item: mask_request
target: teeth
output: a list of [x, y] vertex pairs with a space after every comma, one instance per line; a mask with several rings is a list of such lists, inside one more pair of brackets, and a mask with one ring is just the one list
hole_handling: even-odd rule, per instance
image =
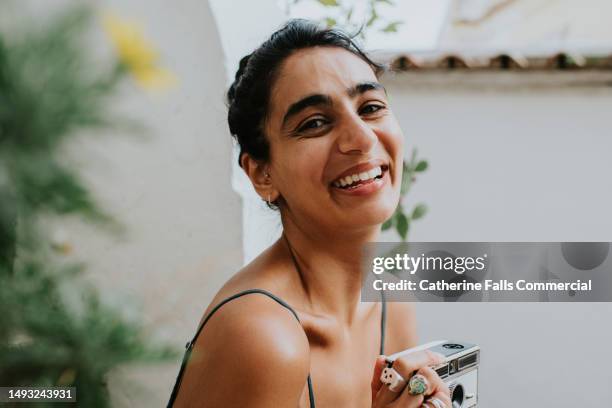
[[351, 185], [359, 181], [364, 181], [369, 180], [382, 175], [382, 170], [380, 166], [378, 166], [368, 171], [352, 175], [346, 176], [335, 181], [333, 185], [337, 187], [346, 187]]

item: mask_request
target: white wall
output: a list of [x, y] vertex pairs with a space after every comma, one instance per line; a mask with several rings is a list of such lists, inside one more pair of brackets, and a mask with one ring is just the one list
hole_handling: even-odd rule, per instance
[[424, 201], [430, 206], [430, 215], [415, 224], [411, 236], [412, 240], [493, 241], [517, 241], [610, 240], [612, 228], [612, 194], [608, 178], [612, 171], [610, 130], [612, 126], [612, 88], [554, 89], [513, 89], [511, 83], [500, 89], [458, 88], [450, 82], [435, 89], [416, 88], [399, 74], [385, 83], [390, 93], [392, 106], [405, 133], [407, 152], [416, 145], [421, 156], [430, 160], [431, 168], [419, 178], [412, 192], [415, 201]]
[[[612, 89], [603, 87], [585, 88], [550, 87], [546, 89], [523, 87], [521, 77], [509, 78], [510, 85], [501, 87], [458, 86], [451, 80], [438, 78], [443, 84], [433, 87], [419, 85], [420, 77], [399, 75], [384, 82], [391, 96], [392, 107], [405, 132], [407, 151], [417, 145], [421, 156], [430, 160], [430, 169], [419, 178], [408, 198], [408, 202], [424, 201], [431, 209], [425, 218], [413, 224], [410, 240], [418, 241], [612, 241], [612, 191], [609, 180], [612, 170], [612, 114]], [[612, 303], [501, 304], [485, 303], [417, 303], [417, 314], [420, 341], [452, 337], [481, 344], [482, 350], [482, 368], [480, 378], [481, 406], [498, 408], [523, 407], [545, 407], [608, 406], [612, 376], [605, 351], [612, 339], [609, 323]], [[588, 383], [589, 392], [579, 392], [576, 387], [581, 380]]]
[[[220, 35], [225, 56], [225, 63], [228, 88], [233, 81], [240, 59], [254, 50], [285, 22], [285, 17], [277, 0], [260, 0], [256, 2], [248, 0], [235, 0], [231, 2], [224, 0], [211, 0], [210, 4], [219, 28]], [[232, 188], [241, 196], [242, 210], [242, 229], [243, 263], [248, 263], [278, 238], [281, 232], [280, 218], [277, 212], [269, 209], [255, 191], [250, 181], [238, 164], [238, 148], [236, 144], [232, 161]]]
[[180, 344], [190, 337], [204, 309], [216, 291], [241, 265], [240, 199], [230, 187], [232, 145], [225, 120], [226, 110], [223, 101], [225, 86], [224, 58], [215, 21], [207, 2], [195, 0], [180, 0], [170, 5], [164, 0], [106, 0], [98, 4], [127, 18], [139, 20], [147, 36], [159, 51], [161, 64], [176, 74], [179, 84], [166, 92], [151, 95], [127, 85], [117, 99], [117, 109], [123, 114], [139, 120], [148, 127], [143, 141], [125, 134], [117, 134], [98, 143], [87, 143], [79, 153], [87, 156], [86, 173], [95, 191], [107, 206], [126, 227], [127, 235], [123, 243], [90, 235], [78, 243], [79, 253], [91, 263], [94, 277], [104, 276], [99, 285], [127, 292], [143, 299], [145, 311], [160, 336]]

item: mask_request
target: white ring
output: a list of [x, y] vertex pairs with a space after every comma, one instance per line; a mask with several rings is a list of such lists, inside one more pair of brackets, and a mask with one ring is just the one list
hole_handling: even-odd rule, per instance
[[402, 391], [405, 387], [407, 383], [403, 378], [398, 372], [398, 380], [394, 384], [390, 384], [389, 386], [389, 390], [393, 392], [398, 392]]
[[444, 404], [442, 401], [437, 398], [432, 398], [427, 401], [431, 403], [436, 407], [434, 408], [444, 408]]
[[397, 377], [397, 381], [393, 384], [389, 384], [389, 390], [393, 392], [397, 392], [402, 391], [406, 384], [407, 383], [405, 379], [392, 367], [390, 367], [389, 370], [392, 370], [396, 376]]

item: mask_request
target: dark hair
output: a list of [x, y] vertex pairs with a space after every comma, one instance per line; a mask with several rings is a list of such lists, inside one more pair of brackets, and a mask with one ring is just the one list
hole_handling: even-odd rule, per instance
[[264, 134], [264, 122], [268, 112], [270, 93], [277, 71], [282, 62], [294, 52], [301, 49], [318, 46], [339, 47], [351, 52], [369, 64], [377, 76], [383, 70], [383, 66], [372, 61], [359, 47], [353, 40], [354, 36], [349, 35], [337, 29], [324, 28], [316, 22], [300, 19], [294, 19], [272, 34], [270, 38], [249, 55], [242, 58], [235, 76], [235, 80], [227, 92], [228, 112], [228, 121], [230, 132], [240, 145], [239, 164], [243, 153], [247, 153], [256, 160], [269, 161], [269, 144]]

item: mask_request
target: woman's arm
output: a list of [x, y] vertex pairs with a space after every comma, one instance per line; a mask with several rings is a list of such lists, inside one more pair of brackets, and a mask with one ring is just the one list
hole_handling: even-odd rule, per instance
[[308, 340], [300, 325], [292, 314], [269, 298], [257, 295], [250, 295], [232, 301], [220, 308], [205, 326], [196, 343], [184, 376], [175, 406], [180, 407], [297, 407], [306, 383], [310, 365]]

